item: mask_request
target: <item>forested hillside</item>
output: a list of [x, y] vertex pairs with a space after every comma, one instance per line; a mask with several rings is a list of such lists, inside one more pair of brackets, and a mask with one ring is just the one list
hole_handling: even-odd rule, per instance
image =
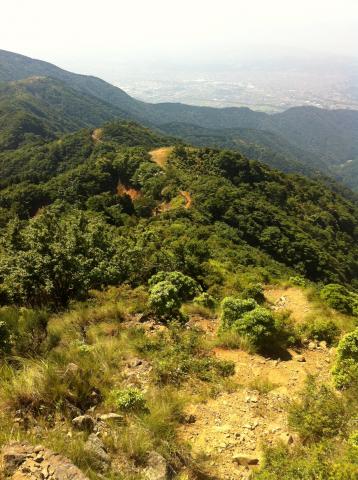
[[[278, 132], [256, 130], [259, 114], [243, 109], [214, 110], [187, 106], [142, 104], [99, 79], [71, 74], [45, 63], [0, 51], [0, 170], [0, 478], [7, 480], [137, 480], [356, 480], [358, 476], [358, 355], [358, 208], [353, 194], [321, 174], [325, 134], [306, 136], [312, 152], [311, 160], [301, 148], [313, 111], [305, 111], [301, 133], [296, 131], [293, 144]], [[336, 120], [342, 125], [335, 138], [348, 142], [340, 112], [327, 130], [330, 145]], [[349, 161], [334, 167], [349, 178], [355, 164]], [[283, 113], [282, 130], [295, 127], [290, 112]], [[246, 128], [221, 129], [227, 122], [245, 122], [250, 119]], [[354, 140], [341, 155], [354, 154]], [[143, 125], [131, 120], [145, 113]]]
[[[48, 63], [1, 50], [0, 55], [0, 80], [5, 82], [24, 79], [35, 76], [43, 76], [58, 80], [65, 86], [78, 92], [84, 96], [80, 110], [89, 109], [88, 118], [97, 118], [103, 121], [113, 117], [103, 118], [103, 102], [112, 106], [107, 109], [107, 114], [131, 119], [150, 126], [159, 126], [173, 123], [178, 123], [219, 130], [220, 146], [236, 143], [237, 135], [226, 131], [224, 141], [222, 129], [250, 129], [250, 143], [267, 148], [270, 141], [267, 137], [267, 131], [279, 137], [278, 146], [271, 145], [274, 155], [265, 153], [264, 158], [269, 165], [277, 166], [277, 157], [283, 155], [287, 157], [288, 169], [295, 168], [296, 161], [305, 166], [297, 165], [297, 173], [307, 173], [318, 168], [325, 173], [335, 174], [337, 165], [356, 158], [358, 154], [358, 112], [351, 110], [328, 110], [312, 107], [295, 107], [281, 113], [270, 115], [245, 108], [224, 108], [220, 109], [171, 103], [151, 104], [139, 101], [129, 96], [122, 90], [94, 77], [70, 73]], [[349, 186], [356, 190], [357, 180], [353, 169], [353, 178], [346, 180], [346, 175], [336, 174], [338, 179], [348, 182]], [[95, 98], [100, 101], [91, 106], [84, 105]], [[282, 156], [279, 161], [281, 166], [286, 162]], [[243, 140], [247, 139], [245, 134]]]
[[[72, 210], [83, 211], [85, 223], [100, 223], [107, 235], [125, 239], [128, 258], [122, 260], [128, 265], [112, 277], [99, 276], [93, 286], [124, 280], [140, 284], [158, 269], [173, 268], [189, 274], [210, 288], [211, 261], [223, 259], [221, 241], [231, 251], [225, 263], [231, 272], [240, 264], [263, 268], [281, 275], [288, 267], [315, 281], [355, 282], [357, 278], [357, 208], [321, 183], [296, 176], [287, 176], [230, 151], [176, 147], [168, 157], [165, 169], [153, 162], [148, 151], [170, 143], [170, 139], [161, 137], [142, 127], [129, 123], [111, 123], [98, 130], [83, 130], [42, 145], [25, 147], [0, 154], [1, 181], [0, 202], [2, 225], [12, 240], [4, 252], [4, 261], [11, 263], [3, 271], [3, 283], [8, 284], [7, 275], [12, 278], [17, 268], [25, 274], [26, 268], [33, 268], [32, 260], [25, 269], [21, 254], [32, 256], [38, 248], [15, 239], [37, 228], [49, 229], [48, 218], [53, 218], [51, 229], [44, 238], [56, 238], [56, 227], [74, 229]], [[31, 291], [37, 292], [54, 281], [50, 270], [31, 281]], [[191, 199], [190, 208], [183, 208], [181, 192], [187, 192]], [[150, 232], [157, 240], [143, 244], [141, 238]], [[29, 291], [24, 291], [23, 301], [38, 302]], [[175, 254], [176, 242], [183, 243], [184, 256]], [[142, 262], [130, 262], [131, 250], [142, 257]], [[13, 294], [18, 297], [21, 280], [19, 275]], [[79, 291], [69, 286], [68, 295], [78, 295]], [[159, 253], [155, 247], [156, 242], [164, 243]], [[111, 250], [121, 243], [114, 239]], [[15, 223], [17, 235], [12, 237]], [[189, 230], [190, 242], [185, 246]], [[214, 243], [210, 249], [209, 237]]]
[[[296, 480], [295, 472], [305, 469], [308, 480], [318, 471], [322, 477], [333, 468], [340, 473], [343, 461], [347, 472], [345, 480], [355, 480], [357, 471], [354, 422], [357, 409], [354, 362], [350, 358], [358, 305], [357, 207], [318, 181], [279, 172], [232, 151], [186, 146], [132, 122], [116, 121], [95, 129], [86, 129], [38, 144], [31, 139], [19, 148], [0, 153], [0, 383], [0, 443], [3, 447], [5, 476], [49, 467], [55, 478], [68, 467], [79, 480], [84, 473], [94, 479], [147, 480], [149, 474], [166, 479], [226, 479], [229, 475], [277, 480], [284, 478]], [[330, 347], [340, 340], [339, 351], [333, 377], [340, 394], [325, 384], [332, 360]], [[224, 431], [217, 421], [219, 416], [229, 422]], [[272, 391], [286, 402], [280, 409]], [[317, 376], [304, 387], [306, 373]], [[286, 310], [281, 310], [292, 294], [295, 299]], [[287, 398], [281, 393], [287, 386], [291, 392]], [[279, 300], [272, 302], [270, 287]], [[8, 443], [21, 437], [23, 443]], [[16, 466], [9, 461], [17, 454]], [[325, 410], [324, 419], [316, 413]], [[319, 448], [319, 463], [314, 459]]]
[[13, 149], [25, 144], [32, 142], [36, 143], [54, 138], [58, 135], [67, 132], [76, 130], [82, 127], [93, 127], [101, 124], [110, 119], [119, 118], [126, 118], [127, 114], [119, 109], [88, 95], [83, 95], [62, 83], [56, 80], [44, 77], [31, 77], [26, 79], [7, 83], [0, 83], [0, 150]]

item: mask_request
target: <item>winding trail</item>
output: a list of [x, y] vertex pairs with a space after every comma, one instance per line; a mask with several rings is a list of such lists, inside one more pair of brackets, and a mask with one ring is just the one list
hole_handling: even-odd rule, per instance
[[[316, 375], [321, 382], [329, 380], [331, 365], [335, 351], [322, 345], [310, 350], [306, 349], [299, 352], [289, 349], [282, 359], [268, 358], [258, 354], [250, 354], [240, 350], [231, 350], [223, 348], [215, 348], [214, 353], [218, 359], [234, 361], [236, 390], [225, 392], [205, 402], [191, 405], [187, 413], [195, 416], [196, 422], [182, 426], [179, 433], [182, 439], [190, 444], [194, 455], [205, 455], [207, 473], [222, 480], [249, 479], [251, 467], [240, 466], [233, 458], [239, 454], [262, 461], [262, 447], [282, 441], [288, 444], [298, 441], [295, 435], [289, 431], [286, 410], [287, 401], [296, 397], [303, 387], [307, 374]], [[303, 292], [298, 287], [284, 290], [288, 303], [297, 305], [291, 317], [296, 321], [300, 321], [301, 315], [299, 308], [304, 306], [308, 311], [311, 307]], [[215, 336], [218, 326], [218, 320], [209, 320], [194, 316], [190, 321], [207, 332], [209, 338]], [[276, 289], [275, 294], [267, 293], [271, 300], [282, 293]], [[297, 298], [302, 302], [298, 308]]]

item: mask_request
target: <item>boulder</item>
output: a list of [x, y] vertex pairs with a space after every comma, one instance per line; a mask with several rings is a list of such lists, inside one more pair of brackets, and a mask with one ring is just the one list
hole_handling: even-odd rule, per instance
[[93, 431], [95, 427], [95, 422], [93, 418], [89, 415], [84, 414], [86, 415], [81, 415], [77, 417], [73, 418], [72, 423], [73, 426], [78, 430], [82, 431], [93, 432]]
[[114, 421], [119, 423], [123, 423], [124, 421], [124, 416], [116, 413], [110, 412], [112, 413], [103, 414], [98, 417], [99, 420], [105, 422], [110, 421]]
[[39, 445], [35, 447], [27, 443], [16, 442], [4, 446], [2, 450], [2, 472], [5, 478], [11, 477], [14, 480], [89, 480], [70, 460]]
[[91, 433], [88, 438], [85, 444], [84, 449], [86, 453], [87, 453], [96, 459], [99, 465], [102, 470], [106, 470], [109, 466], [111, 462], [110, 456], [109, 456], [101, 439], [95, 434]]
[[5, 476], [10, 476], [17, 470], [20, 465], [24, 463], [28, 455], [31, 453], [32, 449], [31, 445], [24, 444], [18, 443], [12, 443], [3, 447], [2, 454], [3, 471]]
[[144, 475], [147, 480], [168, 480], [168, 467], [165, 458], [158, 453], [154, 451], [149, 453], [147, 463], [147, 467], [144, 471]]
[[246, 454], [235, 454], [233, 457], [233, 461], [242, 466], [249, 466], [258, 465], [259, 463], [259, 459], [256, 457], [250, 456]]

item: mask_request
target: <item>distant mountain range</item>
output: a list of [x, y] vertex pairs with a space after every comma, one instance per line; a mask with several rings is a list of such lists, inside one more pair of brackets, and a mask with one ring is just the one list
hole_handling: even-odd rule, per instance
[[14, 148], [28, 141], [48, 140], [61, 133], [74, 131], [78, 128], [96, 126], [115, 118], [134, 120], [198, 145], [208, 145], [240, 150], [245, 154], [284, 171], [303, 173], [307, 175], [320, 171], [346, 183], [351, 188], [358, 189], [358, 110], [326, 110], [313, 107], [295, 107], [284, 112], [270, 115], [245, 108], [222, 108], [200, 107], [174, 103], [151, 104], [134, 99], [122, 90], [96, 77], [76, 74], [61, 69], [49, 63], [6, 51], [0, 50], [0, 149]]

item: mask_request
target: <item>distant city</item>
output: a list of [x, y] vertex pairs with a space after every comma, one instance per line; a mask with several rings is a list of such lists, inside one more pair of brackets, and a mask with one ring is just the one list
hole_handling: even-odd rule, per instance
[[335, 62], [315, 65], [313, 61], [307, 69], [307, 64], [290, 65], [289, 69], [283, 61], [280, 65], [267, 65], [259, 68], [242, 66], [236, 68], [232, 66], [224, 72], [199, 72], [191, 71], [162, 73], [149, 71], [133, 76], [114, 78], [110, 80], [131, 95], [139, 99], [150, 102], [177, 102], [203, 106], [224, 107], [248, 107], [259, 111], [272, 112], [282, 111], [295, 106], [309, 105], [329, 109], [358, 109], [358, 71], [357, 64], [337, 65]]

